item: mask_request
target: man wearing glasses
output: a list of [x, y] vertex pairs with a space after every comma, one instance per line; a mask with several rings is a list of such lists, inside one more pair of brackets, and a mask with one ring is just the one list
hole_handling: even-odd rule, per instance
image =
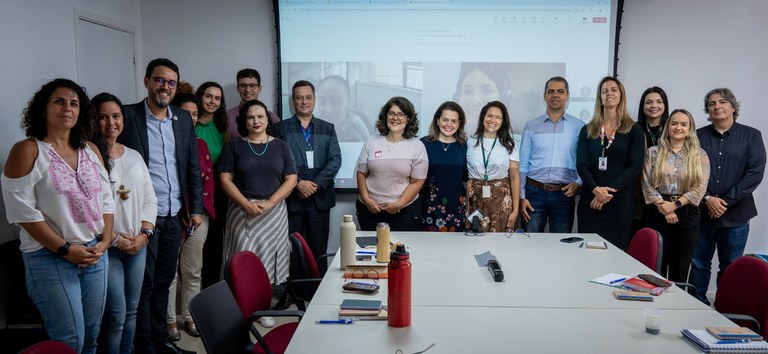
[[[237, 130], [236, 116], [239, 114], [239, 110], [242, 104], [250, 100], [255, 100], [259, 98], [259, 95], [262, 89], [260, 73], [256, 70], [251, 68], [246, 68], [239, 71], [236, 76], [237, 84], [237, 90], [240, 97], [240, 103], [236, 106], [227, 110], [228, 124], [228, 131], [231, 138], [241, 137]], [[270, 111], [266, 111], [269, 119], [272, 123], [276, 123], [280, 121], [279, 117], [274, 113]]]
[[147, 98], [141, 102], [125, 106], [125, 127], [120, 139], [123, 144], [138, 151], [146, 162], [157, 198], [158, 213], [155, 223], [155, 229], [144, 233], [149, 240], [144, 281], [138, 307], [134, 345], [134, 353], [194, 353], [179, 348], [169, 340], [166, 324], [167, 307], [170, 285], [176, 272], [179, 249], [183, 231], [180, 217], [189, 215], [189, 221], [196, 227], [200, 225], [203, 210], [201, 173], [192, 119], [187, 112], [171, 105], [179, 78], [178, 66], [169, 59], [154, 59], [148, 64], [143, 82], [147, 90]]

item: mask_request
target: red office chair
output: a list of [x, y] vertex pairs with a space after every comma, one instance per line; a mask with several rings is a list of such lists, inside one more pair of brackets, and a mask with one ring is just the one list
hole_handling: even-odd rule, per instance
[[[253, 321], [262, 316], [285, 317], [296, 317], [300, 320], [303, 315], [303, 311], [287, 311], [269, 310], [272, 297], [272, 289], [268, 275], [262, 263], [255, 253], [248, 251], [241, 251], [230, 258], [226, 272], [226, 279], [243, 316], [246, 320], [245, 325], [254, 329]], [[253, 353], [284, 353], [299, 323], [291, 322], [272, 328], [267, 334], [262, 336], [257, 330], [253, 331], [259, 345], [253, 347]]]
[[63, 342], [52, 340], [47, 340], [33, 345], [21, 351], [20, 354], [77, 354], [77, 352], [73, 349]]
[[663, 275], [661, 267], [662, 263], [663, 247], [663, 239], [660, 233], [650, 228], [642, 228], [635, 234], [625, 252], [657, 273]]
[[291, 263], [289, 280], [286, 288], [298, 309], [304, 311], [307, 309], [305, 303], [311, 301], [322, 279], [319, 268], [318, 263], [323, 262], [327, 263], [326, 258], [335, 254], [325, 254], [315, 259], [313, 254], [307, 243], [299, 232], [288, 234], [292, 249], [291, 256]]
[[718, 284], [714, 306], [716, 310], [740, 325], [752, 328], [764, 338], [768, 338], [768, 262], [755, 257], [745, 256], [737, 259], [724, 272]]

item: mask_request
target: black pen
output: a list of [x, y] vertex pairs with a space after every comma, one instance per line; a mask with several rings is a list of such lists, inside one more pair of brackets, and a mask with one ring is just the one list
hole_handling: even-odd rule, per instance
[[582, 242], [579, 247], [580, 248], [582, 248], [584, 246], [584, 242]]

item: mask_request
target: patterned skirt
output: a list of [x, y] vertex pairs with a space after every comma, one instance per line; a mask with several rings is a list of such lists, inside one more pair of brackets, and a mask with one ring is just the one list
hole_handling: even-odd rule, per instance
[[228, 262], [229, 257], [240, 251], [252, 251], [258, 256], [266, 269], [272, 284], [280, 284], [286, 281], [289, 273], [290, 259], [290, 245], [288, 235], [289, 228], [285, 201], [281, 201], [262, 215], [248, 216], [240, 206], [233, 202], [229, 203], [223, 242], [224, 262]]
[[[507, 231], [506, 223], [513, 210], [513, 205], [511, 195], [511, 188], [508, 178], [490, 180], [486, 183], [491, 187], [491, 198], [482, 198], [482, 187], [486, 184], [484, 180], [470, 179], [467, 183], [467, 206], [466, 210], [467, 216], [478, 209], [482, 212], [484, 216], [481, 220], [481, 227], [486, 232], [503, 232]], [[471, 221], [468, 220], [468, 228], [471, 228]]]

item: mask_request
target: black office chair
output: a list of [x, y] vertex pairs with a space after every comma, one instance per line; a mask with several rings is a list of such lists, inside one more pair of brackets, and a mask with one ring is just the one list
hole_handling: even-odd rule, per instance
[[250, 341], [248, 334], [244, 327], [242, 314], [226, 281], [221, 281], [204, 289], [189, 302], [189, 310], [200, 332], [204, 347], [209, 354], [247, 353], [246, 346]]
[[[311, 301], [321, 281], [325, 270], [327, 269], [327, 258], [336, 254], [325, 254], [321, 255], [316, 259], [305, 240], [298, 232], [289, 233], [289, 239], [292, 248], [290, 260], [290, 273], [286, 288], [298, 310], [305, 311], [307, 307], [305, 303]], [[320, 264], [326, 265], [325, 267], [321, 267]]]

